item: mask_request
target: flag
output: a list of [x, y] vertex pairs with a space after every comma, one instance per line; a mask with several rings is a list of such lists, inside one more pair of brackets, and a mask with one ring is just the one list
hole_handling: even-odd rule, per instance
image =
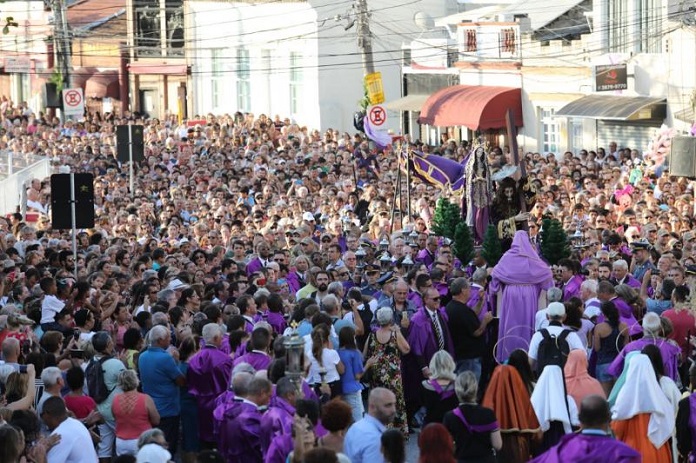
[[418, 152], [413, 151], [411, 155], [409, 167], [414, 175], [427, 183], [444, 189], [448, 188], [454, 191], [458, 191], [462, 189], [464, 185], [464, 165], [457, 162], [451, 159], [437, 155]]
[[364, 119], [364, 131], [367, 136], [377, 145], [382, 149], [383, 149], [392, 144], [392, 137], [387, 132], [381, 131], [377, 128], [373, 127], [367, 115]]

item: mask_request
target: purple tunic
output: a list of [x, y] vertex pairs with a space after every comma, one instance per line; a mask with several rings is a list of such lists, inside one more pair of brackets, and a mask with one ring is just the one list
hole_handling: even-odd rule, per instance
[[272, 441], [266, 453], [264, 463], [286, 463], [287, 458], [294, 448], [294, 444], [293, 439], [290, 433], [276, 436]]
[[261, 430], [260, 425], [262, 414], [254, 404], [234, 401], [236, 402], [225, 411], [218, 438], [218, 449], [227, 463], [263, 463], [263, 455], [261, 449], [260, 436]]
[[265, 319], [271, 326], [276, 334], [281, 335], [286, 330], [287, 324], [285, 319], [282, 314], [274, 312], [268, 311], [266, 314]]
[[233, 362], [228, 355], [213, 346], [207, 346], [191, 358], [187, 375], [187, 382], [189, 389], [189, 393], [197, 399], [199, 415], [199, 436], [201, 441], [208, 442], [213, 442], [213, 411], [215, 407], [215, 401], [219, 395], [228, 389]]
[[580, 298], [580, 291], [583, 280], [580, 275], [574, 275], [563, 287], [563, 301], [565, 302], [574, 297]]
[[634, 351], [641, 351], [647, 344], [655, 344], [660, 350], [664, 366], [664, 370], [666, 375], [676, 382], [680, 381], [679, 380], [678, 364], [681, 352], [681, 348], [677, 345], [670, 342], [664, 339], [658, 338], [647, 337], [628, 343], [610, 365], [608, 371], [613, 377], [619, 377], [624, 369], [625, 358], [628, 353]]
[[[430, 317], [428, 309], [422, 308], [413, 316], [408, 336], [408, 342], [419, 366], [421, 369], [428, 366], [433, 355], [439, 350], [436, 336], [432, 320]], [[452, 355], [454, 355], [454, 350], [447, 322], [448, 318], [446, 312], [441, 307], [438, 312], [441, 328], [445, 343], [445, 350]]]
[[473, 310], [476, 306], [481, 298], [482, 297], [487, 298], [481, 305], [481, 309], [478, 315], [479, 320], [482, 321], [485, 314], [490, 311], [490, 301], [488, 296], [480, 286], [472, 284], [470, 291], [470, 296], [468, 300], [466, 305]]
[[250, 261], [247, 265], [246, 268], [246, 272], [247, 276], [251, 276], [253, 273], [257, 272], [263, 268], [263, 265], [259, 257], [256, 257]]
[[449, 293], [449, 289], [447, 283], [443, 282], [433, 282], [433, 286], [438, 292], [441, 297], [445, 297]]
[[305, 284], [304, 278], [300, 276], [296, 270], [292, 270], [287, 276], [286, 279], [288, 283], [289, 289], [291, 294], [296, 294]]
[[511, 247], [502, 257], [493, 270], [490, 288], [492, 295], [502, 290], [502, 298], [499, 316], [500, 318], [497, 349], [495, 355], [499, 362], [505, 361], [513, 350], [520, 348], [527, 351], [534, 331], [535, 321], [535, 316], [538, 310], [540, 292], [554, 286], [551, 269], [539, 256], [531, 244], [526, 231], [516, 231]]
[[251, 365], [256, 371], [262, 370], [266, 370], [272, 361], [273, 359], [268, 355], [262, 352], [253, 351], [237, 357], [234, 361], [234, 367], [241, 363], [247, 363]]
[[423, 263], [429, 269], [430, 269], [435, 259], [435, 257], [427, 248], [422, 250], [417, 254], [416, 260]]
[[424, 306], [422, 298], [420, 294], [416, 291], [409, 290], [409, 293], [407, 297], [407, 300], [411, 302], [416, 309], [420, 309]]
[[272, 441], [276, 436], [286, 434], [290, 435], [292, 432], [293, 417], [295, 412], [295, 408], [282, 398], [276, 396], [274, 403], [262, 417], [260, 424], [261, 433], [260, 438], [261, 446], [263, 453], [267, 453]]
[[642, 333], [642, 327], [637, 321], [633, 313], [633, 309], [629, 304], [619, 297], [615, 297], [615, 298], [611, 300], [615, 305], [619, 312], [620, 316], [620, 321], [624, 323], [628, 326], [629, 330], [629, 335], [632, 336]]
[[568, 462], [601, 463], [609, 462], [616, 463], [641, 463], [642, 457], [640, 453], [622, 442], [608, 436], [581, 434], [568, 434], [563, 436], [558, 444], [543, 454], [530, 461], [530, 463], [564, 463]]

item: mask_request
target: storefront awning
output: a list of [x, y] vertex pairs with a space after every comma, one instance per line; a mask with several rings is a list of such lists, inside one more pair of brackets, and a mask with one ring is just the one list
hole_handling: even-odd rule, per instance
[[497, 129], [506, 127], [506, 114], [508, 109], [512, 109], [515, 123], [518, 127], [523, 125], [521, 98], [521, 89], [506, 87], [458, 85], [444, 88], [431, 95], [421, 108], [421, 114], [418, 120], [419, 123], [442, 127], [459, 126], [465, 126], [472, 130], [478, 130]]
[[684, 122], [686, 122], [690, 124], [694, 122], [695, 118], [695, 116], [693, 108], [689, 107], [675, 113], [674, 114], [674, 118]]
[[651, 120], [660, 120], [666, 117], [666, 98], [640, 96], [630, 97], [594, 94], [582, 97], [566, 105], [554, 114], [558, 116], [620, 121]]
[[89, 98], [119, 98], [119, 92], [118, 71], [114, 70], [107, 70], [95, 74], [88, 79], [85, 86], [85, 96]]
[[147, 74], [154, 75], [179, 75], [183, 76], [188, 74], [188, 66], [185, 64], [156, 64], [132, 63], [128, 65], [129, 73], [141, 75]]
[[429, 97], [429, 95], [419, 94], [414, 94], [410, 95], [407, 95], [403, 97], [383, 104], [384, 107], [390, 110], [399, 111], [420, 111], [423, 105]]

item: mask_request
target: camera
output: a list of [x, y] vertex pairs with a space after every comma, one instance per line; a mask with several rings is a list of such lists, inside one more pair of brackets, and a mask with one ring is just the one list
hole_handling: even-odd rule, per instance
[[27, 365], [19, 365], [19, 373], [22, 374], [26, 374], [27, 372]]
[[73, 333], [73, 337], [75, 341], [78, 341], [80, 336], [80, 330], [78, 329], [74, 329]]

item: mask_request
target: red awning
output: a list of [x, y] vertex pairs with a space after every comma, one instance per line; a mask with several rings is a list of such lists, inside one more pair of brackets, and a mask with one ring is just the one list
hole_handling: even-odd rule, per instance
[[188, 66], [184, 64], [148, 64], [132, 63], [128, 65], [129, 72], [133, 74], [145, 74], [168, 75], [187, 75], [188, 71]]
[[421, 109], [418, 123], [442, 127], [465, 126], [472, 130], [478, 130], [497, 129], [506, 127], [505, 117], [508, 108], [512, 109], [516, 126], [522, 126], [523, 122], [521, 102], [521, 88], [458, 85], [444, 88], [431, 95], [426, 101]]
[[87, 80], [85, 87], [85, 96], [89, 98], [119, 98], [119, 86], [118, 71], [114, 70], [107, 70], [95, 74]]

